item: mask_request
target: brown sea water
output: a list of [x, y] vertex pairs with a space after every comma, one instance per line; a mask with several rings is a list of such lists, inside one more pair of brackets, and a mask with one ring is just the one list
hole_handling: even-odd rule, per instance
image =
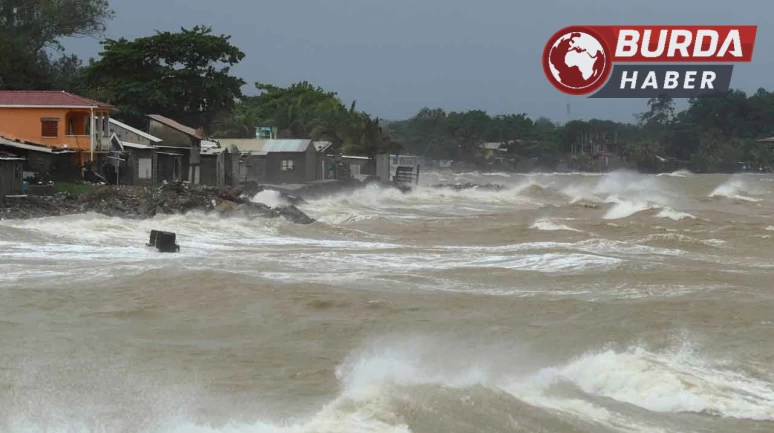
[[[491, 182], [508, 186], [502, 191], [434, 189], [426, 185], [408, 194], [375, 187], [314, 201], [300, 207], [319, 221], [306, 227], [279, 220], [220, 219], [194, 214], [135, 221], [89, 215], [0, 222], [0, 432], [113, 432], [194, 433], [300, 432], [773, 432], [774, 422], [774, 176], [673, 174], [658, 176], [618, 173], [595, 175], [425, 174], [422, 183]], [[182, 249], [180, 254], [161, 255], [143, 247], [150, 229], [174, 230]], [[263, 192], [254, 200], [274, 204], [280, 197]]]

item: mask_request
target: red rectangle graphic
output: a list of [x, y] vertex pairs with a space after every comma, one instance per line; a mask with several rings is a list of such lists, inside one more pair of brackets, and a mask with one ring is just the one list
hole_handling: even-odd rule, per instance
[[714, 62], [751, 62], [757, 30], [755, 25], [737, 26], [703, 26], [655, 25], [653, 26], [587, 26], [604, 39], [613, 57], [613, 62], [670, 62], [674, 63], [693, 62], [709, 63]]

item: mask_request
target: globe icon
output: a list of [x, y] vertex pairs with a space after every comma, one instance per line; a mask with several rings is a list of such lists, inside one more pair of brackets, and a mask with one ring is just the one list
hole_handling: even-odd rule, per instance
[[548, 56], [548, 63], [551, 73], [556, 81], [568, 89], [572, 89], [577, 92], [590, 88], [605, 76], [607, 62], [606, 53], [602, 45], [598, 39], [587, 33], [579, 31], [572, 31], [557, 38], [550, 50]]

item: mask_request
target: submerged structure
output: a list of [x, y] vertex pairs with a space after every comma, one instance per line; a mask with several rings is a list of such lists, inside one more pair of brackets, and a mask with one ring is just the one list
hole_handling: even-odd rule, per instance
[[180, 247], [176, 243], [176, 233], [170, 232], [152, 230], [150, 234], [150, 239], [147, 246], [156, 248], [159, 252], [166, 253], [175, 253], [180, 251]]

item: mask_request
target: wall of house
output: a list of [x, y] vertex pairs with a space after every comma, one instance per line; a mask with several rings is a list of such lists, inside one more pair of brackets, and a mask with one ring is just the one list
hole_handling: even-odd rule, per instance
[[318, 179], [317, 175], [318, 153], [314, 145], [312, 144], [307, 147], [306, 154], [305, 181], [310, 182], [314, 181]]
[[267, 170], [267, 157], [258, 155], [250, 155], [244, 158], [243, 158], [246, 169], [245, 171], [246, 175], [246, 181], [253, 181], [260, 184], [266, 182]]
[[[0, 134], [9, 138], [32, 142], [58, 148], [65, 147], [69, 149], [87, 151], [91, 149], [90, 137], [86, 128], [90, 110], [86, 109], [40, 108], [0, 108]], [[42, 119], [58, 119], [57, 137], [42, 137]], [[95, 116], [104, 116], [109, 117], [109, 111], [103, 110], [94, 110]], [[72, 134], [68, 134], [68, 122], [71, 118], [73, 122]], [[95, 129], [101, 127], [95, 123]]]
[[195, 183], [201, 179], [201, 169], [199, 165], [201, 160], [200, 154], [201, 146], [201, 140], [195, 138], [152, 119], [148, 119], [148, 133], [158, 138], [163, 140], [163, 146], [177, 147], [181, 148], [179, 152], [184, 153], [183, 164], [182, 179]]
[[216, 155], [205, 155], [201, 157], [200, 171], [201, 175], [201, 185], [222, 186], [225, 184], [225, 159], [226, 153], [222, 152]]
[[[155, 153], [154, 166], [156, 181], [158, 183], [165, 181], [171, 182], [183, 179], [184, 174], [182, 170], [184, 165], [184, 157], [164, 154], [162, 153]], [[176, 164], [178, 164], [178, 169], [179, 169], [177, 178], [175, 178], [174, 173]]]
[[114, 132], [120, 140], [123, 141], [150, 146], [156, 144], [149, 139], [134, 132], [118, 126], [116, 125], [110, 124], [109, 129], [109, 133], [107, 137], [109, 139]]
[[163, 145], [166, 146], [189, 148], [193, 147], [198, 140], [184, 133], [170, 127], [164, 124], [151, 119], [149, 119], [148, 130], [149, 134], [163, 140]]
[[353, 171], [352, 166], [359, 166], [359, 175], [376, 175], [376, 162], [372, 160], [356, 158], [348, 158], [344, 155], [342, 158], [342, 163], [350, 167], [350, 174], [354, 174], [354, 169]]
[[376, 171], [375, 175], [379, 177], [382, 182], [391, 182], [390, 163], [390, 154], [381, 154], [376, 156]]
[[[266, 157], [266, 171], [265, 182], [271, 184], [294, 184], [305, 183], [307, 179], [307, 152], [271, 152]], [[282, 171], [282, 160], [290, 160], [294, 161], [294, 170], [290, 171]]]
[[0, 159], [0, 198], [4, 197], [7, 195], [17, 195], [22, 194], [22, 188], [23, 182], [22, 173], [23, 161], [17, 160], [4, 160]]
[[127, 153], [127, 169], [128, 173], [121, 173], [121, 177], [123, 184], [128, 184], [146, 186], [155, 186], [157, 178], [157, 169], [156, 152], [152, 149], [134, 149]]

